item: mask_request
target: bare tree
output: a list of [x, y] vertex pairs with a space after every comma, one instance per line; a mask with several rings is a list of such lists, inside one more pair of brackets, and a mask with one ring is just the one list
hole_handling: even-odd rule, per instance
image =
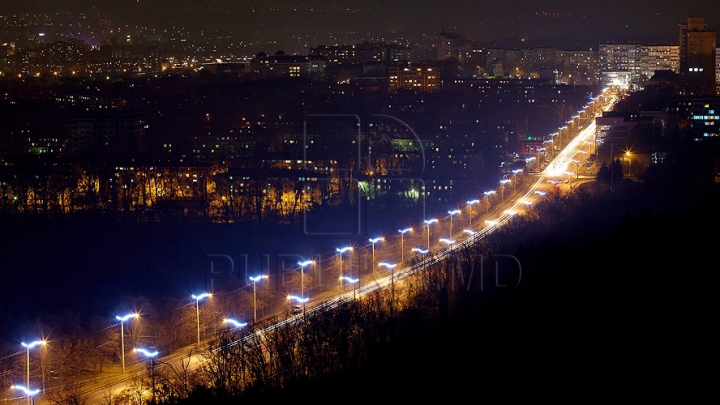
[[86, 395], [78, 384], [71, 384], [58, 391], [48, 394], [48, 399], [52, 405], [84, 405], [87, 401]]

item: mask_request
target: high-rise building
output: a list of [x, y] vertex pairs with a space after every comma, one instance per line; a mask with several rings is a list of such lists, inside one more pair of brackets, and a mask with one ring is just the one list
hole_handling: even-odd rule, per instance
[[656, 71], [665, 70], [669, 70], [678, 73], [679, 69], [679, 47], [672, 45], [642, 45], [641, 60], [641, 73], [645, 78], [649, 78], [653, 77]]
[[680, 43], [679, 47], [680, 59], [680, 73], [683, 78], [683, 85], [682, 92], [687, 95], [698, 96], [711, 96], [716, 94], [715, 57], [717, 44], [715, 31], [706, 30], [704, 17], [688, 17], [687, 23], [679, 24], [680, 34]]
[[599, 67], [601, 75], [605, 73], [614, 72], [620, 72], [628, 74], [633, 82], [640, 79], [641, 73], [641, 63], [642, 45], [636, 44], [600, 44], [599, 49]]
[[143, 116], [134, 112], [103, 111], [101, 112], [89, 112], [72, 119], [72, 151], [76, 153], [87, 154], [87, 153], [98, 154], [130, 155], [144, 152], [146, 122]]

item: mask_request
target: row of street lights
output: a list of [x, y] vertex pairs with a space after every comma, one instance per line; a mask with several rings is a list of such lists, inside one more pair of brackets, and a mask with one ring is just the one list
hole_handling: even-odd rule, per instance
[[[13, 387], [24, 391], [28, 397], [28, 403], [33, 402], [33, 397], [40, 390], [30, 390], [30, 358], [29, 353], [31, 349], [37, 346], [46, 344], [46, 340], [39, 340], [29, 343], [21, 342], [26, 349], [26, 386], [14, 385]], [[115, 316], [120, 324], [122, 373], [126, 373], [124, 331], [125, 322], [139, 318], [139, 313], [130, 313], [123, 316]], [[356, 287], [360, 280], [345, 275], [343, 265], [343, 253], [354, 250], [350, 245], [342, 248], [335, 248], [339, 255], [340, 265], [340, 279], [341, 287], [344, 281], [353, 284], [353, 297], [356, 298]], [[305, 303], [310, 299], [305, 297], [304, 288], [304, 274], [306, 265], [315, 264], [312, 260], [298, 262], [301, 273], [301, 285], [300, 296], [290, 295], [289, 299], [303, 304], [303, 315], [305, 312]], [[201, 344], [199, 302], [204, 299], [212, 297], [212, 293], [204, 293], [191, 296], [196, 303], [197, 344]], [[427, 249], [415, 247], [410, 250], [415, 253], [426, 254], [430, 251], [430, 225], [440, 221], [436, 218], [424, 220], [426, 228]], [[268, 275], [259, 275], [248, 278], [253, 282], [253, 322], [257, 323], [257, 298], [256, 283], [263, 279], [267, 279]], [[448, 211], [450, 218], [450, 237], [438, 239], [443, 243], [448, 244], [451, 248], [456, 241], [452, 239], [453, 233], [453, 217], [461, 212], [458, 208]], [[405, 249], [404, 238], [406, 233], [410, 232], [414, 229], [410, 227], [398, 230], [401, 237], [401, 263], [404, 263], [404, 255]], [[382, 262], [378, 266], [391, 270], [391, 284], [394, 290], [394, 270], [397, 265], [396, 263]], [[385, 239], [382, 237], [368, 239], [372, 247], [372, 265], [375, 266], [375, 244]], [[478, 199], [467, 201], [469, 225], [472, 228], [472, 206], [479, 203]], [[248, 324], [227, 317], [224, 322], [239, 328]], [[144, 354], [149, 358], [154, 359], [158, 352], [147, 352], [143, 349], [133, 349]], [[493, 190], [484, 193], [486, 198], [497, 192]], [[473, 235], [477, 232], [465, 228], [464, 232]], [[504, 184], [510, 180], [505, 180], [500, 187], [504, 189]]]
[[[28, 396], [28, 403], [34, 402], [34, 397], [40, 390], [30, 390], [30, 350], [37, 346], [47, 344], [46, 340], [39, 340], [29, 343], [21, 342], [26, 349], [26, 386], [16, 385], [11, 387], [22, 391]], [[122, 374], [126, 373], [124, 331], [125, 322], [139, 318], [140, 313], [130, 313], [123, 316], [115, 316], [120, 325]], [[336, 248], [340, 261], [340, 283], [347, 282], [353, 284], [353, 298], [356, 299], [356, 289], [360, 279], [345, 276], [343, 265], [343, 253], [354, 250], [350, 245], [342, 248]], [[304, 288], [304, 273], [306, 265], [315, 264], [312, 260], [298, 262], [301, 273], [301, 287], [300, 296], [290, 295], [289, 299], [303, 304], [303, 315], [305, 312], [305, 303], [310, 299], [305, 297]], [[202, 293], [197, 295], [191, 295], [196, 305], [197, 344], [201, 344], [199, 302], [204, 299], [213, 297], [212, 293]], [[258, 281], [269, 278], [267, 274], [249, 277], [253, 284], [253, 322], [257, 323], [257, 296], [256, 285]], [[427, 241], [427, 249], [415, 247], [410, 250], [415, 253], [426, 254], [430, 251], [430, 225], [440, 221], [436, 218], [425, 220]], [[154, 367], [154, 360], [158, 353], [157, 351], [152, 352], [145, 349], [135, 348], [134, 352], [139, 352], [151, 359], [151, 367]], [[391, 284], [394, 291], [394, 270], [397, 265], [396, 263], [382, 262], [377, 265], [391, 270]], [[404, 237], [406, 233], [411, 232], [412, 228], [398, 230], [401, 237], [401, 263], [404, 263]], [[385, 239], [382, 237], [368, 239], [372, 246], [372, 262], [373, 268], [375, 263], [375, 244]], [[459, 214], [461, 210], [455, 209], [448, 211], [450, 218], [450, 238], [453, 234], [453, 216]], [[238, 328], [248, 324], [227, 317], [224, 322]], [[441, 238], [439, 242], [446, 243], [451, 247], [456, 241], [449, 238]], [[476, 199], [467, 202], [468, 209], [481, 201]], [[467, 229], [463, 232], [473, 235], [477, 232]], [[486, 198], [496, 191], [485, 192]], [[471, 227], [473, 216], [469, 215], [469, 224]], [[153, 393], [153, 403], [155, 398]]]

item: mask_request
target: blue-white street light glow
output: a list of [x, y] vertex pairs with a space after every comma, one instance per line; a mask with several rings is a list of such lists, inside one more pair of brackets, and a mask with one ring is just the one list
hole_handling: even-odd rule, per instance
[[391, 269], [395, 268], [397, 265], [398, 264], [384, 262], [380, 262], [379, 265], [380, 266]]
[[137, 313], [132, 313], [121, 317], [116, 315], [116, 319], [122, 322], [124, 322], [132, 318], [136, 318], [140, 315]]
[[291, 300], [292, 300], [303, 303], [308, 301], [310, 299], [308, 298], [304, 298], [294, 295], [289, 295], [287, 298]]
[[455, 243], [455, 240], [453, 240], [445, 238], [441, 238], [439, 241], [444, 243], [451, 244]]
[[437, 222], [438, 222], [438, 219], [434, 218], [433, 219], [425, 220], [424, 219], [425, 224], [429, 225], [430, 224]]
[[464, 232], [470, 235], [475, 235], [477, 232], [473, 230], [467, 229], [465, 229]]
[[460, 213], [460, 210], [455, 209], [455, 210], [448, 211], [448, 214], [452, 215], [450, 216]]
[[488, 196], [491, 195], [495, 194], [496, 193], [493, 189], [492, 191], [487, 191], [483, 193]]
[[412, 228], [407, 228], [403, 229], [397, 231], [401, 234], [404, 234], [410, 231], [412, 231]]
[[210, 293], [202, 293], [202, 294], [195, 296], [197, 295], [192, 295], [192, 298], [196, 300], [197, 301], [201, 300], [208, 297], [210, 297], [213, 295]]
[[28, 396], [32, 396], [36, 395], [41, 391], [38, 389], [32, 390], [22, 385], [12, 385], [11, 388], [13, 389], [17, 389], [23, 391], [24, 394]]
[[259, 275], [257, 276], [250, 276], [249, 279], [254, 282], [260, 281], [262, 279], [266, 279], [270, 276], [264, 275]]
[[314, 263], [314, 261], [310, 260], [305, 260], [307, 261], [298, 262], [298, 265], [302, 267], [304, 267], [306, 266]]
[[336, 251], [340, 253], [343, 253], [347, 251], [352, 250], [352, 247], [348, 246], [346, 247], [340, 248], [336, 248]]
[[21, 342], [21, 345], [29, 349], [31, 349], [39, 345], [45, 345], [47, 341], [43, 340], [38, 340], [30, 343]]
[[160, 353], [157, 351], [150, 351], [146, 349], [142, 348], [136, 348], [132, 350], [138, 352], [139, 352], [146, 356], [146, 357], [151, 358], [155, 357]]
[[360, 280], [356, 278], [352, 278], [347, 276], [342, 276], [344, 277], [340, 277], [344, 280], [354, 284], [355, 283], [356, 283]]
[[466, 202], [469, 205], [473, 205], [480, 202], [479, 201], [478, 199], [473, 199], [475, 200], [470, 200]]
[[423, 254], [425, 254], [429, 252], [429, 250], [424, 249], [416, 247], [411, 249], [413, 250], [411, 251]]
[[374, 243], [372, 244], [379, 242], [379, 241], [383, 241], [385, 239], [382, 237], [376, 237], [378, 238], [373, 238], [369, 239], [369, 242]]
[[239, 327], [243, 327], [247, 325], [247, 323], [243, 323], [236, 320], [229, 318], [227, 318], [223, 320], [225, 323], [229, 323], [233, 325], [233, 326], [237, 328]]

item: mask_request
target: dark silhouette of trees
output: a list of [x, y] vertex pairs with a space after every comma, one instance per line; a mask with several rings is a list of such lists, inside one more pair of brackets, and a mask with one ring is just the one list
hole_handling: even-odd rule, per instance
[[611, 184], [618, 185], [623, 178], [623, 166], [621, 160], [618, 158], [609, 165], [604, 162], [598, 170], [596, 177], [596, 181], [599, 183], [609, 185]]

